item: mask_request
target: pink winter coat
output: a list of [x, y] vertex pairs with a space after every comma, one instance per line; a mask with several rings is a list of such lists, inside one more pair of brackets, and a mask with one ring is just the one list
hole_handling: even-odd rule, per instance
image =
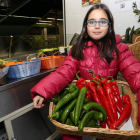
[[83, 51], [85, 58], [84, 60], [79, 61], [72, 58], [71, 55], [67, 56], [66, 56], [65, 60], [61, 65], [59, 68], [57, 68], [55, 72], [53, 72], [48, 76], [43, 79], [31, 89], [31, 91], [32, 99], [38, 93], [46, 99], [46, 101], [50, 100], [54, 95], [58, 93], [68, 85], [75, 77], [76, 72], [80, 70], [80, 76], [86, 79], [89, 79], [92, 75], [93, 74], [87, 71], [92, 69], [95, 73], [95, 75], [100, 75], [103, 77], [110, 76], [114, 76], [112, 77], [117, 78], [118, 71], [120, 71], [125, 79], [136, 93], [140, 93], [140, 64], [138, 60], [134, 57], [132, 52], [128, 50], [128, 45], [121, 43], [121, 39], [120, 35], [116, 35], [116, 45], [120, 52], [119, 58], [118, 61], [116, 55], [115, 58], [109, 65], [107, 62], [100, 59], [98, 50], [97, 49], [93, 42], [89, 41], [87, 46]]

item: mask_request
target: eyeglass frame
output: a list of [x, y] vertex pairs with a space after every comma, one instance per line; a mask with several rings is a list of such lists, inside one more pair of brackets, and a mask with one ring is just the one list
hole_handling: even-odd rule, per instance
[[[98, 23], [100, 27], [105, 27], [109, 24], [112, 24], [108, 22], [110, 21], [106, 20], [100, 20], [103, 21], [107, 21], [107, 25], [103, 26], [100, 25], [100, 21], [96, 21], [91, 19], [92, 20], [87, 20], [87, 22], [86, 22], [88, 26], [92, 27], [96, 26], [97, 22]], [[92, 26], [87, 23], [90, 21], [95, 21], [96, 22], [95, 25]]]

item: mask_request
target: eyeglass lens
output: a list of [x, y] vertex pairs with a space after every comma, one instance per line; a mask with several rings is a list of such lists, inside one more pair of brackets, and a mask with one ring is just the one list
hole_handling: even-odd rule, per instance
[[109, 22], [106, 20], [97, 21], [93, 20], [91, 20], [87, 21], [88, 25], [91, 26], [95, 26], [97, 23], [101, 26], [107, 26]]

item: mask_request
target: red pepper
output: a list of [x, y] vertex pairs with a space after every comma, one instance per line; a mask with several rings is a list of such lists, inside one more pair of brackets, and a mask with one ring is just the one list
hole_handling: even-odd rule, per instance
[[101, 121], [100, 124], [101, 128], [106, 128], [106, 121]]
[[124, 122], [128, 120], [131, 114], [132, 107], [130, 101], [130, 97], [129, 96], [125, 94], [123, 87], [122, 85], [122, 93], [123, 93], [122, 97], [123, 101], [125, 104], [123, 113], [121, 114], [118, 120], [110, 125], [110, 129], [118, 129], [120, 125]]
[[85, 79], [83, 78], [79, 78], [78, 74], [79, 72], [79, 70], [76, 74], [77, 79], [78, 79], [76, 83], [77, 86], [80, 90], [82, 87], [86, 87], [87, 89], [87, 83]]
[[100, 94], [101, 98], [102, 105], [103, 105], [107, 113], [108, 119], [111, 123], [114, 122], [115, 119], [114, 118], [110, 105], [108, 101], [108, 99], [105, 95], [105, 92], [102, 86], [98, 84], [100, 83], [95, 81], [97, 84], [97, 92]]
[[111, 86], [112, 86], [113, 92], [115, 98], [117, 109], [121, 115], [122, 111], [123, 113], [124, 107], [121, 97], [120, 96], [120, 95], [117, 83], [116, 79], [115, 81], [112, 76], [107, 76], [112, 78], [110, 82]]
[[[129, 95], [126, 95], [123, 88], [123, 84], [121, 87], [122, 87], [122, 92], [123, 96], [122, 94], [122, 99], [125, 104], [130, 104], [131, 105], [130, 99]], [[132, 105], [129, 111], [128, 109], [128, 114], [127, 119], [129, 119], [129, 118], [131, 114]]]
[[106, 78], [102, 78], [100, 75], [100, 82], [103, 84], [107, 82], [108, 80]]
[[77, 87], [80, 89], [84, 87], [88, 88], [87, 89], [86, 97], [89, 98], [90, 101], [94, 101], [93, 100], [91, 96], [90, 90], [89, 89], [88, 84], [84, 78], [79, 78], [78, 74], [79, 72], [79, 70], [76, 74], [77, 79], [78, 79], [76, 83]]
[[91, 90], [89, 88], [89, 83], [87, 83], [88, 87], [87, 90], [86, 97], [89, 98], [89, 99], [92, 103], [94, 101], [91, 95]]
[[94, 71], [92, 70], [88, 70], [91, 71], [93, 75], [90, 79], [91, 80], [99, 81], [100, 80], [99, 76], [95, 76]]
[[108, 99], [108, 101], [110, 105], [112, 111], [115, 119], [116, 121], [118, 118], [117, 110], [116, 103], [114, 97], [112, 88], [110, 84], [111, 83], [105, 82], [103, 85], [106, 95]]
[[90, 82], [89, 84], [89, 88], [91, 91], [92, 98], [93, 98], [95, 102], [100, 104], [101, 105], [102, 105], [100, 97], [97, 92], [96, 90], [96, 86], [95, 86], [94, 82]]
[[110, 124], [111, 124], [109, 117], [107, 117], [106, 122], [108, 126], [108, 128], [110, 128]]

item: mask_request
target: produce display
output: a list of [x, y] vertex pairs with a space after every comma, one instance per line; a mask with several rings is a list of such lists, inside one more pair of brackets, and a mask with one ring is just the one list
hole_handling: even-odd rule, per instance
[[23, 60], [13, 60], [9, 58], [4, 59], [2, 60], [1, 58], [0, 63], [0, 68], [7, 68], [7, 73], [5, 73], [6, 77], [7, 78], [12, 79], [16, 79], [23, 78], [29, 76], [34, 75], [40, 72], [41, 66], [41, 59], [38, 59], [35, 54], [31, 54], [29, 55]]
[[6, 59], [0, 59], [0, 65], [6, 66], [11, 65], [20, 64], [25, 62], [26, 61], [18, 62], [15, 60], [13, 60], [9, 58], [4, 58]]
[[[76, 81], [76, 85], [68, 85], [64, 90], [59, 93], [59, 97], [57, 94], [57, 97], [53, 97], [52, 100], [55, 104], [56, 105], [54, 111], [52, 112], [52, 116], [48, 116], [51, 120], [51, 118], [60, 122], [67, 125], [76, 126], [78, 127], [78, 131], [83, 131], [83, 128], [86, 127], [101, 128], [118, 129], [128, 120], [131, 114], [132, 107], [129, 96], [125, 94], [125, 89], [123, 89], [123, 84], [122, 87], [122, 96], [120, 95], [117, 83], [116, 79], [115, 81], [112, 76], [109, 76], [105, 78], [103, 78], [100, 76], [95, 76], [93, 71], [89, 70], [88, 72], [92, 72], [93, 76], [90, 78], [90, 82], [88, 82], [83, 78], [79, 78], [78, 73], [80, 72], [77, 72], [76, 76], [78, 80]], [[112, 78], [109, 81], [108, 78]]]
[[5, 65], [8, 61], [4, 59], [0, 59], [0, 65]]

